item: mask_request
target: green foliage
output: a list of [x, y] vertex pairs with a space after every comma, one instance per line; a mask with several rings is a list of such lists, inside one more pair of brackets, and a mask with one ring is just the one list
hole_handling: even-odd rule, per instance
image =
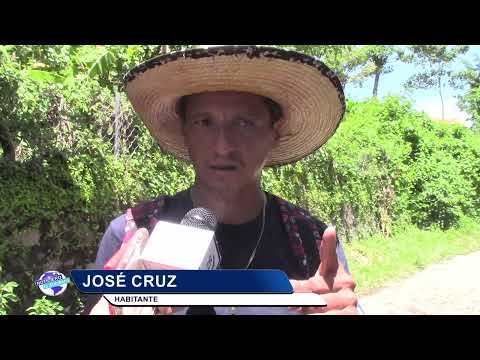
[[63, 310], [64, 310], [63, 306], [59, 303], [55, 301], [47, 299], [44, 295], [41, 299], [36, 299], [33, 305], [26, 310], [28, 315], [63, 315]]
[[[10, 310], [10, 302], [18, 302], [19, 300], [18, 296], [15, 294], [14, 290], [19, 284], [13, 281], [2, 282], [0, 276], [0, 315], [7, 315]], [[2, 268], [0, 264], [0, 275], [2, 275]]]
[[15, 282], [11, 281], [12, 282], [2, 283], [0, 285], [0, 315], [6, 315], [10, 309], [9, 304], [9, 302], [16, 302], [19, 300], [17, 296], [14, 292], [14, 288], [18, 286], [19, 285]]
[[353, 71], [360, 65], [355, 59], [352, 53], [354, 46], [350, 45], [278, 45], [281, 47], [298, 51], [319, 58], [337, 74], [343, 86], [345, 86], [349, 81]]
[[476, 56], [475, 60], [475, 64], [465, 63], [465, 68], [462, 70], [453, 74], [451, 82], [455, 87], [468, 90], [463, 95], [459, 96], [459, 107], [471, 115], [470, 120], [472, 124], [472, 128], [478, 132], [480, 129], [480, 57]]
[[460, 107], [465, 111], [471, 114], [470, 120], [472, 123], [472, 128], [478, 132], [480, 129], [480, 87], [476, 87], [468, 91], [466, 95], [461, 98], [460, 103]]
[[[70, 47], [66, 59], [55, 58], [66, 51], [46, 52], [42, 49], [12, 47], [0, 47], [0, 53], [10, 55], [1, 58], [0, 75], [0, 114], [2, 118], [0, 132], [3, 156], [0, 160], [0, 198], [9, 200], [0, 202], [0, 264], [4, 264], [10, 277], [19, 283], [17, 291], [20, 300], [12, 309], [12, 313], [25, 313], [25, 304], [32, 303], [38, 292], [33, 282], [44, 271], [54, 269], [66, 273], [75, 268], [82, 268], [94, 261], [99, 239], [111, 220], [137, 201], [154, 197], [160, 194], [172, 194], [192, 181], [193, 173], [190, 167], [161, 152], [122, 95], [121, 100], [123, 116], [132, 124], [130, 131], [136, 131], [137, 152], [133, 154], [126, 153], [117, 157], [113, 153], [112, 127], [115, 93], [122, 72], [145, 56], [154, 55], [150, 46], [108, 47], [118, 62], [97, 72], [91, 71], [104, 50], [100, 47]], [[74, 289], [62, 295], [61, 301], [67, 313], [77, 313], [82, 306], [81, 297]], [[39, 70], [31, 68], [36, 62], [31, 57], [40, 52], [46, 65]], [[13, 157], [8, 156], [9, 146], [13, 147]], [[64, 69], [50, 71], [63, 63]], [[124, 55], [131, 58], [124, 64]], [[65, 80], [54, 81], [57, 75]]]
[[[84, 296], [70, 287], [54, 302], [39, 297], [39, 291], [34, 282], [45, 270], [56, 270], [67, 274], [73, 269], [86, 267], [94, 261], [99, 242], [110, 221], [140, 200], [150, 199], [161, 194], [173, 194], [188, 187], [195, 178], [191, 166], [161, 151], [130, 106], [124, 94], [117, 90], [124, 72], [137, 63], [158, 54], [166, 48], [161, 45], [106, 46], [0, 46], [0, 212], [0, 261], [7, 273], [0, 283], [6, 294], [3, 311], [16, 314], [33, 313], [56, 313], [77, 314], [83, 307]], [[325, 222], [336, 224], [342, 238], [350, 241], [374, 233], [391, 234], [398, 224], [411, 223], [423, 227], [455, 228], [463, 216], [480, 217], [480, 137], [468, 128], [433, 123], [425, 114], [414, 111], [407, 101], [392, 97], [363, 103], [349, 102], [345, 119], [328, 144], [303, 160], [284, 167], [265, 169], [262, 182], [265, 189], [307, 208]], [[120, 105], [120, 111], [129, 124], [128, 131], [135, 134], [135, 151], [115, 152], [112, 136], [116, 100]], [[347, 56], [348, 47], [312, 47], [308, 50], [318, 55], [325, 55], [332, 64]], [[191, 45], [171, 45], [171, 51]]]
[[431, 66], [437, 64], [446, 64], [450, 63], [455, 60], [458, 56], [465, 53], [469, 50], [469, 46], [463, 45], [447, 46], [449, 45], [412, 45], [408, 47], [412, 54], [405, 56], [410, 56], [415, 63], [422, 66]]

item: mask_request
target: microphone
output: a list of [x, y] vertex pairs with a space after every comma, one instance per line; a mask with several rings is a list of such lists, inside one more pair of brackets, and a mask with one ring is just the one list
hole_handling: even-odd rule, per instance
[[[181, 223], [181, 225], [191, 226], [191, 227], [209, 230], [215, 230], [217, 223], [215, 216], [208, 210], [203, 208], [194, 208], [187, 213]], [[186, 315], [216, 315], [216, 312], [213, 306], [191, 306], [186, 310]], [[209, 270], [212, 266], [218, 267], [220, 260], [218, 249], [216, 245], [216, 241], [214, 236], [213, 241], [216, 251], [208, 253], [208, 257], [206, 265]]]
[[[171, 223], [159, 221], [155, 227], [145, 248], [141, 256], [144, 267], [148, 269], [206, 269], [211, 270], [217, 268], [220, 263], [220, 255], [216, 243], [214, 234], [217, 224], [217, 220], [212, 212], [204, 208], [194, 208], [186, 214], [179, 225]], [[211, 306], [192, 306], [186, 309], [185, 315], [216, 315], [215, 309]]]
[[205, 269], [210, 270], [218, 268], [221, 260], [220, 255], [215, 238], [215, 229], [217, 225], [217, 221], [214, 215], [211, 211], [204, 208], [194, 208], [185, 215], [180, 224], [176, 224], [163, 221], [159, 221], [152, 232], [148, 241], [140, 257], [145, 268], [154, 270], [165, 269], [186, 269], [190, 270]]

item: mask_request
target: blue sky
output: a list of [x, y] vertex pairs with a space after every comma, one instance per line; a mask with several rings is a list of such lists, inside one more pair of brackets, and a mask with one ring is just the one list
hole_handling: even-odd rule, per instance
[[[394, 69], [391, 73], [382, 75], [380, 79], [378, 93], [379, 99], [389, 95], [403, 95], [412, 101], [414, 108], [421, 111], [425, 111], [429, 116], [440, 119], [441, 117], [441, 104], [438, 89], [424, 90], [406, 91], [403, 86], [408, 78], [419, 70], [414, 65], [398, 62], [392, 64]], [[470, 116], [458, 108], [456, 96], [461, 94], [461, 90], [455, 90], [446, 83], [443, 89], [443, 93], [445, 112], [445, 119], [465, 120]], [[355, 86], [351, 84], [347, 84], [345, 91], [347, 97], [353, 100], [361, 101], [370, 98], [373, 90], [373, 77], [363, 83], [362, 87]], [[459, 70], [463, 68], [462, 60], [469, 60], [471, 63], [475, 56], [480, 56], [480, 45], [470, 46], [469, 51], [455, 62], [451, 67], [455, 70]], [[203, 47], [217, 46], [215, 45], [199, 45]]]
[[[378, 96], [381, 98], [390, 94], [395, 95], [403, 95], [410, 99], [417, 110], [424, 111], [432, 117], [441, 118], [441, 103], [438, 91], [437, 89], [427, 90], [418, 90], [407, 92], [403, 86], [407, 79], [417, 71], [416, 67], [412, 64], [398, 63], [393, 63], [394, 71], [388, 74], [382, 75], [379, 83]], [[470, 116], [461, 111], [456, 104], [457, 102], [456, 96], [463, 92], [452, 88], [446, 83], [443, 93], [445, 108], [445, 119], [453, 119], [464, 120]], [[345, 91], [347, 96], [354, 100], [362, 100], [370, 97], [373, 89], [373, 78], [365, 82], [362, 88], [347, 84]], [[473, 61], [475, 55], [480, 56], [480, 46], [476, 45], [470, 47], [469, 51], [455, 62], [452, 67], [455, 71], [463, 68], [463, 60]]]

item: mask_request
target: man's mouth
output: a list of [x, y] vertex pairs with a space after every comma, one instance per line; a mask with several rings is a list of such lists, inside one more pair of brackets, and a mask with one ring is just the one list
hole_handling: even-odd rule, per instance
[[234, 171], [238, 168], [237, 167], [236, 165], [212, 165], [209, 167], [213, 170], [218, 171]]

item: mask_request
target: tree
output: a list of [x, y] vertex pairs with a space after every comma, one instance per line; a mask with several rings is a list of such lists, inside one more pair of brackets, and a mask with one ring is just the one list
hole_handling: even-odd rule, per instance
[[462, 110], [467, 112], [471, 115], [470, 120], [472, 123], [472, 128], [476, 130], [480, 130], [480, 57], [476, 56], [473, 64], [468, 62], [464, 62], [465, 68], [462, 70], [453, 74], [451, 81], [451, 85], [458, 89], [466, 89], [467, 90], [465, 94], [459, 96], [459, 106]]
[[352, 58], [354, 46], [350, 45], [278, 45], [281, 47], [301, 52], [311, 56], [317, 57], [334, 71], [335, 71], [343, 87], [349, 82], [351, 74], [360, 64]]
[[14, 140], [15, 134], [10, 125], [12, 113], [14, 112], [18, 102], [17, 92], [20, 80], [18, 76], [18, 68], [11, 60], [7, 46], [0, 46], [0, 97], [2, 100], [0, 103], [0, 147], [2, 150], [2, 157], [9, 160], [15, 160], [15, 155], [16, 145]]
[[442, 91], [443, 81], [445, 77], [451, 75], [451, 65], [460, 55], [465, 54], [470, 47], [462, 45], [455, 46], [441, 45], [413, 45], [408, 47], [409, 53], [403, 58], [421, 67], [424, 70], [409, 78], [406, 83], [406, 88], [417, 89], [427, 89], [436, 87], [438, 89], [442, 108], [442, 120], [444, 120], [444, 103]]
[[396, 57], [397, 59], [401, 57], [402, 53], [402, 49], [400, 47], [388, 45], [366, 45], [364, 46], [360, 46], [355, 49], [351, 55], [351, 67], [360, 67], [360, 72], [355, 75], [352, 80], [357, 83], [361, 83], [369, 77], [374, 76], [374, 84], [372, 96], [376, 98], [378, 93], [379, 82], [381, 74], [386, 74], [393, 71], [393, 67], [388, 65], [389, 61]]
[[373, 97], [377, 97], [379, 84], [380, 76], [393, 70], [388, 64], [391, 59], [403, 57], [403, 51], [399, 46], [379, 45], [367, 45], [363, 46], [343, 45], [282, 45], [282, 47], [302, 52], [306, 54], [318, 57], [337, 74], [344, 88], [349, 82], [358, 84], [362, 84], [365, 80], [373, 75], [375, 76], [373, 92]]

